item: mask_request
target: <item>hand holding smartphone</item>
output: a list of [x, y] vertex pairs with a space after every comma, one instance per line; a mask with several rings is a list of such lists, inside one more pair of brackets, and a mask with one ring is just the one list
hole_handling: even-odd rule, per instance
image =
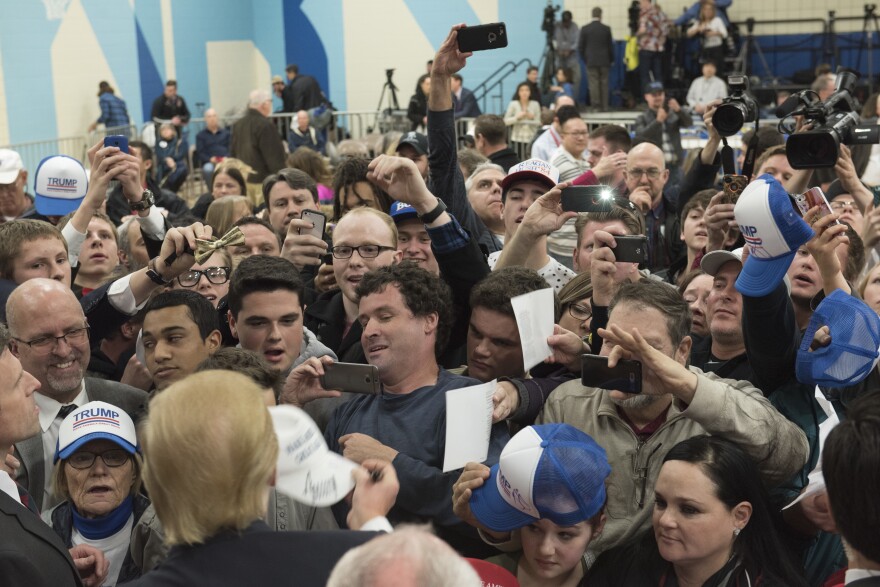
[[[816, 220], [833, 213], [826, 197], [824, 193], [820, 187], [815, 187], [808, 189], [804, 194], [795, 194], [794, 199], [803, 217], [812, 208], [818, 206], [820, 210]], [[835, 224], [840, 224], [840, 221], [835, 221]]]
[[129, 153], [128, 137], [121, 135], [109, 135], [104, 138], [103, 145], [105, 147], [117, 147], [121, 151], [125, 153]]
[[312, 222], [313, 226], [310, 230], [305, 232], [301, 229], [299, 229], [299, 234], [309, 234], [323, 240], [325, 227], [327, 219], [323, 213], [313, 210], [303, 210], [301, 214], [302, 219]]
[[470, 26], [458, 30], [457, 37], [458, 47], [459, 51], [463, 53], [486, 50], [497, 49], [507, 47], [508, 43], [506, 33], [506, 25], [502, 22], [482, 25]]
[[647, 263], [648, 259], [647, 237], [643, 235], [628, 235], [620, 236], [614, 235], [616, 247], [611, 250], [613, 250], [616, 262]]
[[612, 369], [608, 365], [608, 358], [603, 356], [584, 354], [582, 358], [582, 384], [586, 387], [592, 387], [610, 391], [616, 390], [626, 393], [638, 394], [642, 392], [642, 366], [640, 361], [620, 359]]

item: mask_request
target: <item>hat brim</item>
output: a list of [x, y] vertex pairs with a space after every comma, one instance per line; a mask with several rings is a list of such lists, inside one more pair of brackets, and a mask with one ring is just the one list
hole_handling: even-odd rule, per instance
[[502, 496], [497, 486], [497, 477], [500, 465], [496, 464], [490, 468], [490, 476], [481, 487], [473, 490], [469, 503], [472, 512], [481, 524], [493, 531], [506, 532], [532, 524], [537, 518], [524, 513], [510, 505]]
[[85, 196], [77, 199], [64, 199], [50, 198], [43, 196], [35, 195], [35, 207], [37, 212], [46, 216], [63, 216], [78, 209]]
[[0, 184], [6, 185], [15, 182], [19, 176], [21, 169], [0, 172]]
[[761, 297], [769, 294], [784, 281], [786, 274], [797, 251], [792, 251], [784, 255], [773, 259], [760, 259], [752, 256], [748, 257], [735, 283], [736, 289], [743, 295], [751, 297]]
[[279, 470], [276, 481], [276, 489], [302, 503], [313, 506], [324, 507], [330, 506], [339, 502], [354, 488], [355, 482], [351, 473], [358, 465], [336, 453], [329, 450], [320, 455], [315, 455], [309, 458], [309, 465], [285, 472]]
[[138, 453], [140, 449], [119, 436], [105, 432], [92, 432], [77, 439], [61, 451], [56, 450], [56, 454], [53, 462], [57, 462], [60, 459], [66, 459], [74, 452], [81, 447], [89, 442], [102, 439], [110, 441], [118, 445], [129, 453], [132, 454]]
[[547, 187], [548, 191], [557, 185], [547, 176], [538, 172], [527, 170], [523, 170], [507, 176], [502, 180], [501, 187], [505, 193], [512, 184], [524, 181], [533, 181], [541, 184]]
[[391, 216], [396, 225], [401, 222], [418, 218], [418, 214], [413, 210]]
[[403, 141], [398, 144], [394, 152], [398, 152], [402, 146], [409, 146], [413, 148], [419, 155], [426, 155], [427, 151], [420, 146], [417, 141]]

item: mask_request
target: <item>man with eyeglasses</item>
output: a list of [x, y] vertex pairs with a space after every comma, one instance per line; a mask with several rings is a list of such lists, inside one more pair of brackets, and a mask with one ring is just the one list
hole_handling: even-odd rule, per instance
[[[93, 581], [88, 584], [101, 584], [106, 576], [107, 564], [101, 552], [93, 547], [81, 545], [68, 550], [55, 532], [39, 518], [39, 510], [34, 503], [33, 497], [13, 481], [6, 469], [0, 467], [0, 576], [15, 585], [54, 586], [80, 585], [80, 578]], [[5, 326], [0, 322], [0, 459], [5, 459], [10, 447], [40, 433], [40, 415], [35, 400], [41, 383], [25, 370], [10, 349], [11, 335]]]
[[653, 143], [645, 142], [632, 148], [627, 155], [625, 178], [629, 198], [645, 217], [647, 230], [649, 259], [648, 268], [654, 273], [668, 268], [672, 262], [684, 253], [684, 245], [679, 237], [678, 214], [674, 202], [664, 196], [664, 192], [670, 173], [666, 166], [663, 151]]
[[27, 281], [14, 290], [7, 303], [7, 318], [12, 337], [10, 348], [27, 372], [40, 382], [40, 388], [35, 397], [39, 409], [40, 434], [16, 443], [15, 449], [21, 464], [17, 481], [27, 488], [39, 508], [47, 509], [59, 502], [50, 483], [53, 458], [61, 421], [70, 411], [91, 401], [104, 401], [119, 407], [137, 421], [145, 411], [146, 393], [124, 384], [84, 376], [90, 358], [89, 327], [82, 307], [70, 288], [57, 281], [37, 277]]
[[162, 391], [173, 383], [195, 372], [199, 364], [220, 348], [222, 341], [217, 312], [207, 299], [194, 291], [172, 290], [158, 295], [150, 300], [144, 310], [142, 337], [146, 366], [152, 376], [156, 391]]

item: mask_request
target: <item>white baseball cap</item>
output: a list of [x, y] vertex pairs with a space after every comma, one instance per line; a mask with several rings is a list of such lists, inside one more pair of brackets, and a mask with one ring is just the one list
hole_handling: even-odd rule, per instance
[[44, 158], [39, 165], [36, 172], [34, 182], [35, 204], [38, 213], [48, 216], [62, 216], [76, 210], [80, 205], [88, 190], [88, 177], [81, 163], [75, 159], [61, 154]]
[[24, 168], [21, 156], [15, 151], [7, 149], [0, 149], [0, 184], [11, 184], [18, 178], [20, 171]]
[[283, 405], [269, 408], [280, 447], [277, 466], [276, 489], [304, 504], [323, 507], [332, 505], [343, 499], [355, 486], [352, 472], [358, 465], [336, 453], [330, 451], [318, 427], [308, 414], [295, 406]]
[[54, 462], [67, 458], [80, 447], [93, 440], [104, 439], [112, 441], [128, 452], [133, 454], [140, 451], [137, 439], [135, 426], [129, 415], [119, 407], [100, 401], [94, 401], [86, 404], [70, 413], [61, 423], [54, 459]]

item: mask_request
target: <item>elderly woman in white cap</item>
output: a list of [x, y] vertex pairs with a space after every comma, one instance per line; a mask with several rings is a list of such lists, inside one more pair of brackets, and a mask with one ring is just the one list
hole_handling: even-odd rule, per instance
[[111, 566], [104, 586], [113, 586], [136, 578], [157, 564], [164, 556], [161, 529], [148, 499], [140, 494], [142, 461], [133, 421], [122, 409], [104, 402], [96, 401], [86, 404], [70, 413], [61, 424], [54, 461], [55, 467], [53, 482], [58, 493], [67, 499], [43, 516], [69, 548], [85, 543], [103, 551]]

